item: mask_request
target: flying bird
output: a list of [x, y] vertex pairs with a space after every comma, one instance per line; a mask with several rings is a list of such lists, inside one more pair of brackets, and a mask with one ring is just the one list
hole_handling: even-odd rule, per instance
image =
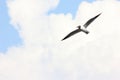
[[89, 24], [92, 23], [97, 17], [101, 15], [101, 13], [99, 14], [94, 17], [90, 19], [83, 25], [84, 29], [82, 29], [80, 25], [76, 27], [79, 28], [75, 30], [70, 33], [65, 37], [60, 41], [62, 41], [66, 39], [79, 32], [83, 32], [87, 34], [90, 32], [85, 29], [89, 26], [87, 25], [91, 25]]

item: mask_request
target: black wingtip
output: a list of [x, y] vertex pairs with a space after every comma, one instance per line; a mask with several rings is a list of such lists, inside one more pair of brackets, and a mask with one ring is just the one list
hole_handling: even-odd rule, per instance
[[95, 18], [96, 18], [102, 14], [103, 13], [99, 13]]
[[65, 40], [65, 38], [61, 40], [61, 41]]
[[97, 15], [98, 16], [102, 14], [102, 13], [102, 12]]

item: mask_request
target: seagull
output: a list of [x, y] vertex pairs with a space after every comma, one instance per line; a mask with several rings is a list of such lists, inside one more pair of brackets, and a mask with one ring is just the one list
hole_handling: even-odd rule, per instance
[[90, 19], [83, 25], [84, 29], [82, 29], [80, 25], [76, 27], [79, 28], [75, 30], [70, 33], [65, 37], [60, 41], [62, 41], [70, 37], [79, 32], [83, 32], [87, 34], [90, 32], [85, 29], [89, 26], [87, 25], [91, 25], [89, 24], [92, 23], [97, 17], [101, 15], [101, 13], [99, 14], [94, 17]]

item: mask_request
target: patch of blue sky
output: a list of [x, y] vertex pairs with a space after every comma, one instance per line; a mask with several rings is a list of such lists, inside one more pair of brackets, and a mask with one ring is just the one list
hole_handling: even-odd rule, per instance
[[63, 13], [64, 14], [71, 13], [73, 17], [74, 18], [76, 14], [76, 12], [81, 2], [85, 1], [90, 2], [96, 1], [94, 0], [60, 0], [60, 2], [57, 7], [53, 10], [49, 11], [48, 14], [53, 13], [58, 14]]
[[22, 40], [21, 40], [19, 35], [16, 29], [14, 29], [14, 26], [13, 28], [11, 24], [10, 26], [10, 18], [8, 14], [8, 9], [6, 5], [6, 0], [0, 0], [0, 52], [6, 52], [9, 47], [13, 46], [17, 46], [22, 44]]

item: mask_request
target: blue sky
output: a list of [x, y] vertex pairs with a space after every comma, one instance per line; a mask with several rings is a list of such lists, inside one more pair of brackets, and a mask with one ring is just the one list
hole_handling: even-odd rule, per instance
[[[16, 31], [12, 25], [10, 25], [10, 18], [8, 14], [8, 10], [6, 4], [6, 0], [0, 0], [0, 52], [6, 52], [8, 48], [8, 47], [21, 45], [22, 44], [22, 40], [19, 35], [17, 31], [17, 29]], [[60, 2], [57, 7], [53, 10], [49, 11], [49, 15], [51, 13], [59, 14], [60, 13], [68, 14], [66, 13], [70, 13], [73, 15], [73, 19], [75, 15], [78, 8], [78, 4], [79, 6], [80, 2], [85, 1], [91, 2], [95, 0], [60, 0]]]
[[5, 52], [6, 51], [8, 47], [12, 46], [16, 46], [21, 44], [22, 42], [22, 41], [19, 36], [18, 32], [11, 26], [13, 25], [10, 25], [10, 18], [8, 14], [8, 10], [6, 4], [6, 0], [0, 0], [0, 52]]
[[50, 11], [49, 14], [52, 13], [58, 14], [61, 13], [68, 14], [66, 13], [71, 13], [73, 15], [73, 19], [75, 15], [79, 5], [82, 1], [92, 2], [96, 0], [60, 0], [60, 2], [57, 7], [53, 10]]

